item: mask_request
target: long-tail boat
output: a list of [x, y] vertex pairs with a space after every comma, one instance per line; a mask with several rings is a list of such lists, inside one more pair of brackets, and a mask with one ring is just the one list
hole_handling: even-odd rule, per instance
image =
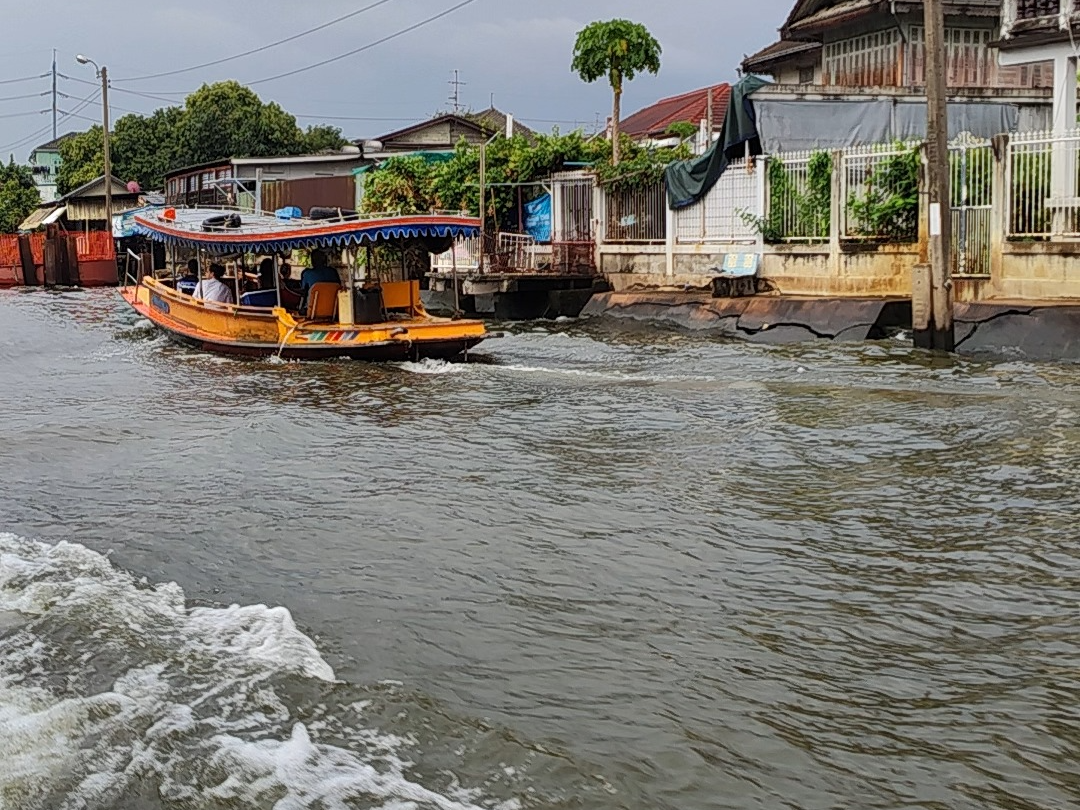
[[[267, 214], [246, 214], [215, 209], [175, 207], [135, 215], [133, 227], [138, 234], [210, 260], [221, 261], [229, 257], [269, 257], [275, 262], [274, 288], [245, 293], [238, 270], [233, 280], [237, 304], [215, 302], [193, 297], [174, 279], [158, 278], [140, 263], [135, 273], [128, 272], [120, 295], [139, 313], [176, 340], [207, 351], [244, 356], [278, 356], [288, 359], [320, 359], [343, 357], [375, 361], [458, 357], [488, 336], [482, 321], [431, 316], [423, 308], [418, 280], [408, 278], [403, 266], [400, 280], [381, 281], [371, 272], [373, 247], [392, 246], [402, 253], [420, 247], [432, 254], [447, 251], [456, 239], [479, 235], [480, 219], [454, 214], [362, 217], [350, 212], [319, 212], [322, 218], [300, 217], [296, 210]], [[339, 272], [339, 284], [320, 282], [298, 296], [276, 270], [282, 258], [299, 249], [342, 251], [352, 265]], [[358, 259], [363, 252], [368, 260], [362, 264]]]

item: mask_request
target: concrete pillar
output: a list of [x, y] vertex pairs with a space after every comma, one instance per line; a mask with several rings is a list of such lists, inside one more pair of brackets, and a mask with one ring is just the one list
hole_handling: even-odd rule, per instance
[[666, 230], [665, 253], [666, 275], [670, 278], [674, 276], [675, 268], [675, 247], [677, 240], [677, 227], [676, 212], [667, 204], [665, 208]]
[[990, 243], [990, 260], [991, 288], [999, 288], [1003, 277], [1003, 248], [1009, 228], [1010, 204], [1010, 194], [1008, 186], [1009, 134], [1003, 134], [994, 137], [991, 142], [993, 163], [991, 180]]
[[839, 278], [842, 272], [841, 231], [841, 220], [844, 206], [842, 177], [843, 167], [843, 151], [834, 151], [831, 155], [832, 164], [831, 187], [829, 240], [829, 273], [832, 278]]
[[[768, 156], [762, 156], [755, 158], [751, 158], [754, 162], [755, 189], [756, 209], [758, 216], [764, 219], [767, 215], [767, 168]], [[764, 251], [764, 235], [759, 228], [755, 245], [756, 251], [760, 256]]]
[[602, 246], [606, 240], [606, 196], [605, 189], [594, 179], [592, 187], [593, 228], [594, 236], [594, 260], [597, 272], [604, 273]]
[[1052, 148], [1051, 165], [1051, 195], [1053, 207], [1053, 235], [1057, 236], [1071, 229], [1069, 213], [1072, 201], [1076, 194], [1076, 160], [1075, 143], [1063, 141], [1064, 137], [1077, 128], [1077, 59], [1075, 55], [1057, 55], [1054, 61], [1053, 134], [1055, 140]]

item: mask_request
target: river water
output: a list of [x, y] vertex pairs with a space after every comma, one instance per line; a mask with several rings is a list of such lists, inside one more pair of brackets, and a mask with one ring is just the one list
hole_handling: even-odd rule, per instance
[[676, 332], [591, 322], [526, 325], [482, 346], [471, 364], [282, 364], [218, 359], [173, 346], [121, 306], [115, 292], [35, 293], [0, 295], [0, 808], [224, 808], [442, 810], [789, 808], [1061, 809], [1080, 807], [1080, 368], [1010, 359], [952, 360], [915, 353], [899, 343], [765, 347]]

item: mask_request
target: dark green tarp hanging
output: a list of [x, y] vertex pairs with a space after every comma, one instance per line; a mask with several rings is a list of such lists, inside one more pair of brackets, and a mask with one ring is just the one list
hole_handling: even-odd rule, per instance
[[770, 82], [755, 76], [746, 76], [733, 87], [720, 138], [702, 155], [687, 161], [672, 163], [665, 172], [669, 206], [675, 210], [693, 205], [702, 199], [716, 183], [732, 160], [746, 155], [748, 142], [751, 154], [761, 154], [754, 112], [749, 96]]

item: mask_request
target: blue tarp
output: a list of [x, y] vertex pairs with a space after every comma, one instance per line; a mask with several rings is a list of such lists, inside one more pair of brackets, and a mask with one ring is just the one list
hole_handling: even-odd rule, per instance
[[525, 231], [539, 243], [545, 243], [550, 242], [552, 229], [551, 208], [551, 194], [544, 195], [524, 205], [526, 215], [525, 222]]

